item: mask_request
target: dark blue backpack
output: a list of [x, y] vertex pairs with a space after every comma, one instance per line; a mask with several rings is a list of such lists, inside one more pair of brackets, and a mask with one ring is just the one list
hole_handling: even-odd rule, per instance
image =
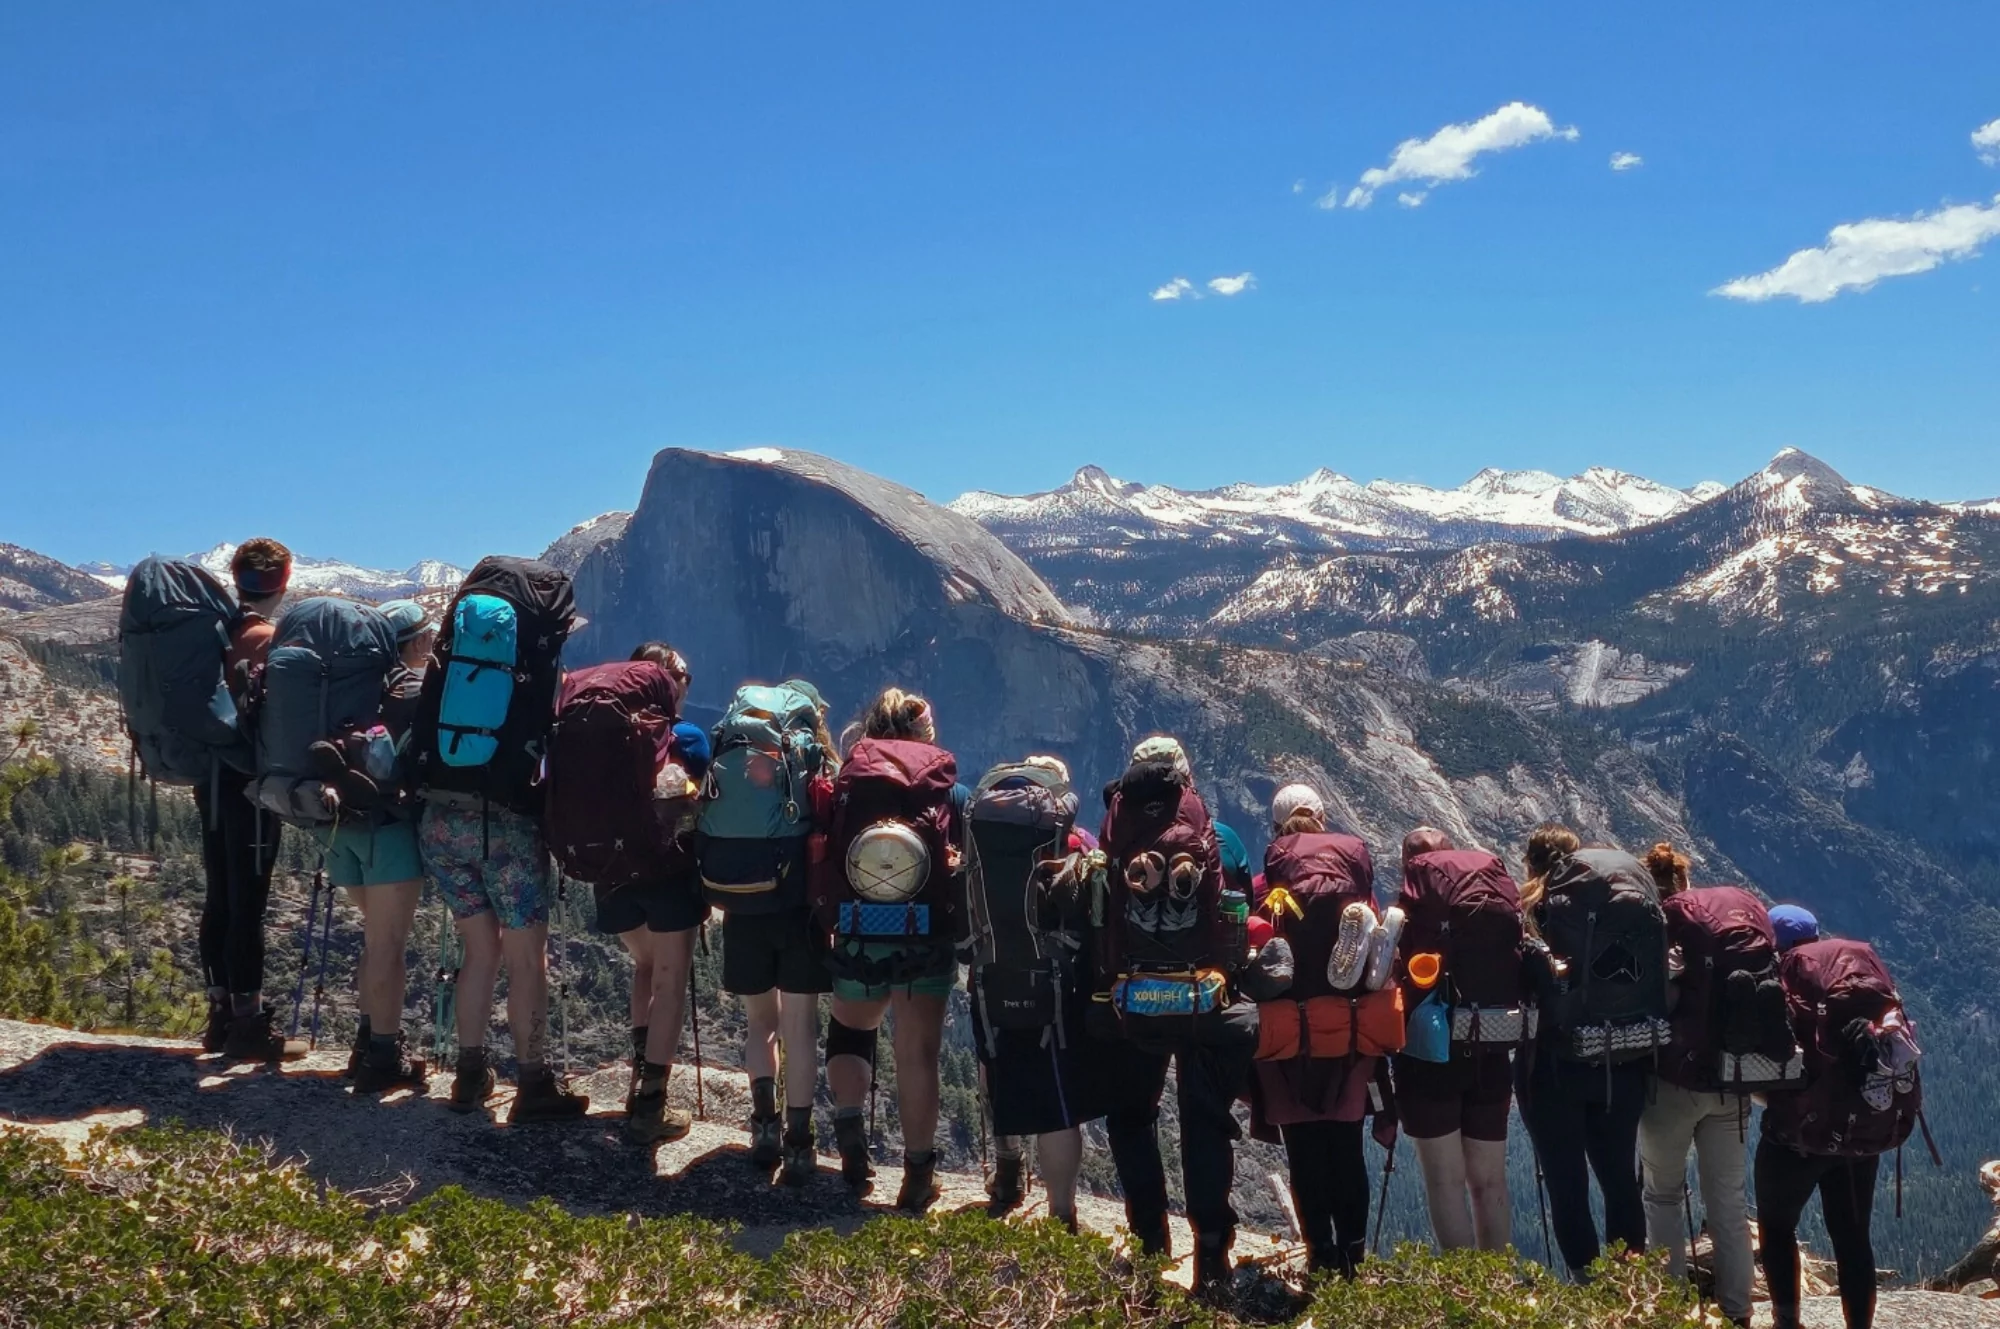
[[385, 684], [398, 659], [393, 626], [375, 606], [333, 597], [312, 597], [293, 606], [279, 620], [262, 677], [262, 699], [257, 712], [257, 776], [250, 791], [255, 802], [295, 824], [325, 824], [337, 819], [320, 797], [322, 786], [338, 777], [340, 767], [313, 753], [316, 744], [342, 749], [350, 737], [374, 727], [380, 718]]
[[155, 781], [189, 786], [212, 781], [223, 765], [246, 773], [254, 768], [253, 756], [227, 683], [225, 657], [241, 610], [230, 592], [208, 571], [192, 561], [154, 556], [141, 561], [128, 576], [119, 621], [119, 686], [128, 733], [147, 774]]

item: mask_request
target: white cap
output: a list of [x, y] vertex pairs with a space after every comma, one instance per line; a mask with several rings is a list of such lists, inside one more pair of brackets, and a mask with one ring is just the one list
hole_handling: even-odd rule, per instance
[[1325, 808], [1323, 799], [1315, 790], [1304, 784], [1292, 784], [1279, 789], [1273, 798], [1272, 811], [1272, 822], [1274, 829], [1282, 827], [1294, 813], [1302, 809], [1308, 809], [1324, 818]]

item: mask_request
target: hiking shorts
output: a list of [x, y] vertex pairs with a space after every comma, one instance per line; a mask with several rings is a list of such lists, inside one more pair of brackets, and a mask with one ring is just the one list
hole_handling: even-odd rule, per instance
[[707, 919], [709, 904], [701, 893], [697, 878], [685, 875], [656, 882], [632, 883], [594, 892], [596, 908], [596, 931], [604, 935], [616, 936], [642, 928], [658, 933], [670, 933], [694, 929]]
[[1401, 1127], [1413, 1139], [1436, 1139], [1457, 1132], [1470, 1139], [1499, 1143], [1507, 1140], [1513, 1085], [1509, 1051], [1498, 1049], [1437, 1064], [1401, 1055], [1394, 1058], [1396, 1105]]
[[491, 911], [504, 930], [523, 930], [549, 921], [550, 869], [546, 846], [536, 821], [503, 808], [463, 809], [431, 804], [424, 812], [417, 837], [424, 870], [435, 882], [455, 918], [466, 919]]
[[826, 945], [808, 910], [800, 908], [767, 913], [725, 911], [722, 929], [722, 988], [738, 996], [754, 996], [771, 990], [812, 995], [827, 993], [833, 986], [826, 964]]
[[324, 866], [328, 881], [336, 888], [362, 888], [391, 883], [422, 880], [425, 872], [418, 848], [416, 822], [394, 819], [375, 827], [359, 821], [311, 831], [324, 851]]
[[[959, 985], [959, 966], [954, 951], [939, 949], [936, 971], [906, 982], [871, 984], [859, 980], [835, 977], [832, 989], [835, 997], [852, 1001], [879, 1001], [896, 994], [911, 996], [946, 997]], [[897, 942], [870, 942], [862, 944], [862, 953], [872, 959], [887, 958], [903, 949]]]

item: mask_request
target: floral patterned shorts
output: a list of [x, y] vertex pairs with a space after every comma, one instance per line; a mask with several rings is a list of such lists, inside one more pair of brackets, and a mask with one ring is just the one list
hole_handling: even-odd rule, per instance
[[491, 910], [504, 930], [523, 930], [549, 921], [550, 868], [548, 851], [536, 822], [504, 808], [463, 809], [434, 804], [425, 809], [419, 833], [419, 847], [425, 871], [437, 885], [454, 916], [463, 919]]

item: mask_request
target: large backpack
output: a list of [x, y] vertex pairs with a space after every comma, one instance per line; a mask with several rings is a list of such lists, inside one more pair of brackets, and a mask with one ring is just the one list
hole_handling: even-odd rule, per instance
[[[1778, 966], [1796, 1036], [1807, 1066], [1803, 1088], [1768, 1095], [1763, 1128], [1777, 1140], [1804, 1154], [1869, 1158], [1898, 1149], [1921, 1122], [1922, 1094], [1914, 1025], [1904, 1011], [1894, 981], [1875, 951], [1864, 942], [1828, 939], [1800, 944], [1785, 953]], [[1906, 1045], [1892, 1062], [1881, 1055], [1889, 1040]]]
[[322, 825], [349, 818], [349, 810], [330, 811], [320, 796], [324, 786], [341, 782], [353, 738], [379, 726], [385, 684], [398, 659], [394, 628], [376, 606], [334, 597], [313, 597], [295, 604], [279, 618], [261, 678], [256, 728], [257, 773], [249, 793], [256, 803], [295, 825]]
[[546, 746], [560, 679], [562, 649], [577, 620], [570, 578], [565, 572], [534, 560], [489, 555], [464, 580], [445, 616], [413, 730], [416, 781], [424, 798], [447, 806], [480, 807], [494, 803], [526, 816], [540, 815]]
[[255, 760], [227, 682], [225, 658], [241, 610], [232, 596], [212, 574], [192, 561], [154, 556], [138, 563], [127, 578], [119, 620], [119, 687], [128, 733], [149, 777], [162, 783], [188, 785], [210, 782], [223, 766], [249, 773]]
[[1074, 886], [1080, 861], [1068, 858], [1079, 800], [1061, 773], [1037, 764], [1012, 764], [994, 767], [979, 781], [966, 811], [964, 887], [970, 936], [971, 990], [991, 1056], [997, 1049], [997, 1033], [1007, 1029], [1053, 1029], [1058, 1045], [1064, 1040], [1063, 1001], [1071, 986], [1082, 941], [1078, 898], [1059, 899], [1055, 890], [1057, 875], [1066, 869]]
[[1670, 946], [1679, 949], [1682, 962], [1671, 1044], [1658, 1069], [1663, 1079], [1689, 1089], [1750, 1093], [1794, 1084], [1804, 1073], [1804, 1062], [1795, 1043], [1779, 972], [1776, 941], [1767, 909], [1752, 893], [1734, 886], [1716, 886], [1682, 891], [1663, 901]]
[[1537, 916], [1540, 933], [1562, 968], [1541, 1013], [1546, 1026], [1554, 1026], [1554, 1051], [1571, 1059], [1609, 1064], [1657, 1056], [1669, 1038], [1666, 922], [1655, 882], [1646, 868], [1630, 855], [1614, 849], [1590, 848], [1569, 856], [1551, 871]]
[[[873, 985], [909, 981], [935, 967], [935, 952], [959, 940], [962, 905], [955, 892], [957, 879], [950, 862], [953, 839], [952, 795], [958, 779], [954, 757], [934, 744], [905, 740], [861, 739], [847, 755], [834, 782], [826, 870], [816, 883], [815, 912], [833, 940], [827, 963], [834, 975]], [[870, 956], [870, 943], [915, 942], [895, 955]]]
[[[1289, 997], [1293, 1002], [1336, 993], [1327, 972], [1346, 907], [1357, 902], [1375, 908], [1372, 859], [1365, 843], [1353, 836], [1325, 832], [1282, 836], [1266, 850], [1264, 873], [1266, 892], [1261, 905], [1270, 916], [1276, 933], [1286, 938], [1294, 957], [1295, 975]], [[1282, 887], [1296, 910], [1272, 906], [1272, 892]]]
[[1518, 887], [1498, 857], [1484, 851], [1451, 849], [1416, 855], [1405, 862], [1399, 904], [1406, 916], [1398, 952], [1406, 968], [1411, 956], [1437, 955], [1440, 972], [1434, 986], [1451, 1013], [1453, 1053], [1469, 1055], [1534, 1039], [1538, 1016], [1522, 981], [1524, 923]]
[[604, 888], [660, 878], [678, 868], [674, 827], [663, 823], [655, 808], [655, 784], [667, 763], [682, 699], [682, 684], [656, 662], [628, 660], [571, 671], [563, 680], [550, 737], [544, 828], [549, 846], [566, 875]]
[[765, 913], [801, 906], [806, 898], [808, 839], [815, 827], [813, 785], [827, 761], [817, 737], [818, 708], [812, 697], [791, 686], [746, 685], [738, 690], [712, 734], [712, 760], [706, 779], [697, 840], [703, 892], [711, 903], [728, 912]]
[[[1228, 971], [1238, 957], [1225, 956], [1222, 942], [1220, 859], [1209, 812], [1198, 794], [1169, 761], [1135, 762], [1108, 792], [1108, 807], [1101, 847], [1107, 861], [1106, 886], [1101, 906], [1093, 903], [1095, 987], [1108, 1000], [1127, 1036], [1149, 1032], [1133, 1025], [1136, 1018], [1191, 1018], [1210, 1014], [1226, 1003]], [[1165, 874], [1151, 889], [1134, 889], [1133, 875], [1148, 854], [1169, 867], [1185, 859], [1191, 871], [1178, 881]]]

